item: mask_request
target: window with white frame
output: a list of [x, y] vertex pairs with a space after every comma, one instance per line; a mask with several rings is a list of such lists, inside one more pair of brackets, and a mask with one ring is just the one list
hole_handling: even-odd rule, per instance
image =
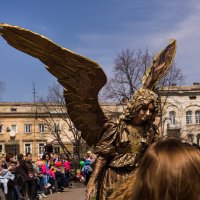
[[3, 132], [3, 126], [4, 125], [0, 124], [0, 134], [4, 133]]
[[32, 153], [32, 144], [30, 143], [24, 143], [24, 154], [28, 153], [28, 152]]
[[9, 131], [16, 133], [17, 133], [17, 125], [13, 124], [12, 126], [11, 124], [11, 130]]
[[171, 124], [175, 124], [176, 120], [176, 115], [175, 111], [171, 111], [169, 112], [169, 116], [171, 123]]
[[39, 126], [39, 133], [44, 133], [45, 131], [45, 126], [46, 125], [42, 124], [37, 125]]
[[24, 132], [27, 133], [31, 133], [32, 125], [30, 124], [25, 124], [24, 127]]
[[195, 113], [195, 120], [196, 124], [200, 124], [200, 110], [197, 110]]
[[44, 154], [44, 149], [45, 143], [38, 143], [38, 155], [41, 156]]
[[186, 114], [186, 124], [192, 124], [192, 111], [187, 111]]

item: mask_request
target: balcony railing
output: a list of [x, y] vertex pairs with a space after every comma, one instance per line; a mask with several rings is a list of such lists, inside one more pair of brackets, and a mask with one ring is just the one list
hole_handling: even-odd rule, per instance
[[181, 123], [175, 122], [177, 123], [172, 124], [172, 123], [167, 124], [167, 129], [170, 130], [174, 130], [181, 129]]

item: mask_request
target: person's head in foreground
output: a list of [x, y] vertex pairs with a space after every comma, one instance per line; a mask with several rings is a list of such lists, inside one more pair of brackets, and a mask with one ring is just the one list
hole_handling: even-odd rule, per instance
[[137, 172], [129, 177], [125, 183], [119, 186], [117, 191], [114, 192], [109, 200], [200, 200], [200, 150], [193, 146], [187, 143], [183, 143], [181, 140], [173, 138], [165, 138], [152, 144], [148, 149], [144, 156]]

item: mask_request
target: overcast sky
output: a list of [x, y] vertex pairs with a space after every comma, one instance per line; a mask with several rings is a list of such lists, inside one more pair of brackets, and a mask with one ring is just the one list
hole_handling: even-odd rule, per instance
[[[194, 82], [200, 82], [200, 69], [199, 65], [200, 51], [200, 0], [97, 0], [86, 0], [82, 1], [72, 0], [35, 0], [31, 1], [23, 0], [1, 0], [0, 9], [0, 22], [20, 26], [44, 35], [58, 44], [93, 60], [100, 64], [109, 77], [112, 71], [114, 58], [123, 49], [143, 49], [148, 48], [150, 52], [155, 53], [161, 50], [167, 45], [170, 38], [177, 39], [177, 51], [175, 59], [177, 65], [186, 77], [186, 84], [190, 85]], [[0, 101], [21, 101], [33, 101], [33, 83], [35, 83], [36, 92], [40, 95], [45, 94], [48, 88], [56, 79], [46, 71], [43, 64], [38, 60], [16, 50], [10, 46], [0, 37], [0, 81], [4, 81], [6, 88]]]

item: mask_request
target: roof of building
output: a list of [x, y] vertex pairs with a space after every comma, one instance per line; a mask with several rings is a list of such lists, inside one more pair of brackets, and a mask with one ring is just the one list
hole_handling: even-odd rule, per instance
[[200, 91], [200, 83], [194, 83], [193, 85], [189, 86], [181, 86], [173, 85], [160, 88], [159, 91], [161, 94], [164, 93], [177, 93], [181, 94], [186, 93], [199, 93]]

